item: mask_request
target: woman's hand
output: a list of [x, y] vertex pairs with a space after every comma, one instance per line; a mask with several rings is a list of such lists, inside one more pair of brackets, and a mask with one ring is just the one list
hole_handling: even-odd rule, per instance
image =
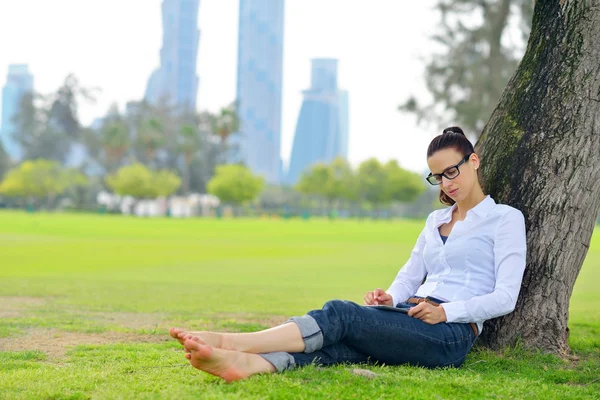
[[413, 307], [408, 311], [408, 315], [412, 317], [417, 318], [427, 323], [431, 324], [435, 324], [445, 322], [447, 318], [444, 308], [441, 306], [434, 306], [426, 302], [423, 302]]
[[386, 293], [384, 290], [378, 288], [372, 291], [366, 293], [364, 297], [364, 305], [384, 305], [393, 306], [393, 299], [391, 295]]

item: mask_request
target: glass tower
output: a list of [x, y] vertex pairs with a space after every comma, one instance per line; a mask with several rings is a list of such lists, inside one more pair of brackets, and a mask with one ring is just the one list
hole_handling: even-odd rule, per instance
[[22, 65], [9, 65], [7, 81], [2, 91], [2, 107], [0, 131], [0, 138], [5, 151], [12, 160], [19, 160], [22, 156], [22, 152], [19, 145], [13, 137], [16, 130], [15, 124], [13, 120], [19, 111], [22, 98], [25, 94], [33, 91], [33, 77], [30, 73], [27, 65]]
[[163, 0], [162, 7], [163, 39], [163, 45], [160, 52], [160, 67], [153, 72], [148, 82], [145, 98], [149, 103], [154, 104], [165, 102], [183, 109], [195, 111], [199, 79], [196, 73], [197, 58], [200, 34], [198, 27], [198, 20], [199, 0]]
[[302, 174], [313, 164], [319, 162], [330, 162], [337, 157], [347, 158], [348, 150], [348, 92], [338, 89], [337, 77], [338, 63], [337, 59], [312, 59], [311, 88], [303, 92], [304, 97], [297, 123], [288, 173], [285, 182], [291, 185], [296, 184]]
[[262, 175], [268, 183], [279, 184], [281, 179], [281, 164], [280, 151], [283, 49], [284, 23], [284, 0], [239, 0], [239, 30], [237, 84], [237, 109], [240, 120], [240, 132], [231, 139], [238, 153], [232, 156], [233, 161], [241, 161], [256, 173]]

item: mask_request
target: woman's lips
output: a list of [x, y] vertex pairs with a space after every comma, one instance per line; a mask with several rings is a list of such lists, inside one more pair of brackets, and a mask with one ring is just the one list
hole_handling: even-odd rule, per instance
[[451, 196], [453, 196], [457, 193], [458, 189], [458, 188], [451, 191], [450, 191], [447, 193]]

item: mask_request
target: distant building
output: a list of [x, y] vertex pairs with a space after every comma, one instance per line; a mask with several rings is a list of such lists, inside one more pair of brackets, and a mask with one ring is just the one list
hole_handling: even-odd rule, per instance
[[4, 87], [2, 91], [2, 107], [0, 131], [0, 139], [5, 150], [11, 159], [19, 161], [22, 156], [22, 151], [19, 145], [13, 137], [16, 130], [15, 124], [13, 120], [18, 113], [23, 95], [33, 92], [33, 76], [29, 73], [28, 65], [19, 64], [9, 65], [6, 85]]
[[148, 82], [145, 97], [150, 104], [158, 104], [164, 102], [186, 110], [196, 110], [196, 102], [199, 80], [196, 71], [197, 58], [200, 35], [198, 23], [199, 0], [163, 0], [162, 7], [163, 37], [163, 45], [160, 52], [160, 67], [153, 72]]
[[270, 183], [276, 184], [281, 182], [281, 160], [280, 151], [283, 66], [284, 6], [284, 0], [239, 0], [239, 33], [237, 83], [237, 109], [240, 120], [240, 132], [232, 138], [232, 143], [237, 150], [236, 154], [232, 156], [232, 161], [242, 161], [255, 173], [262, 175]]
[[320, 162], [328, 163], [337, 157], [347, 158], [349, 129], [348, 124], [348, 91], [339, 90], [337, 81], [338, 63], [337, 59], [313, 59], [312, 64], [311, 88], [302, 92], [304, 97], [296, 127], [291, 157], [286, 182], [291, 185], [297, 183], [302, 173], [315, 163]]

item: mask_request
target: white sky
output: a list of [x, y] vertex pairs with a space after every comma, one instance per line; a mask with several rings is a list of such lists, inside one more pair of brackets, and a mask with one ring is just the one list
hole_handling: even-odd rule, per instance
[[[302, 100], [301, 91], [310, 87], [310, 58], [321, 57], [339, 58], [339, 85], [350, 92], [350, 128], [349, 159], [355, 165], [372, 156], [384, 161], [395, 158], [406, 168], [421, 172], [426, 169], [425, 154], [428, 143], [438, 132], [427, 132], [417, 126], [414, 118], [398, 112], [397, 107], [410, 93], [424, 93], [422, 57], [433, 47], [428, 38], [438, 23], [437, 15], [431, 10], [433, 0], [409, 2], [397, 0], [287, 0], [285, 19], [283, 107], [282, 114], [282, 156], [286, 165], [289, 160], [296, 122]], [[74, 72], [84, 86], [102, 88], [96, 104], [82, 107], [81, 118], [85, 124], [104, 114], [110, 104], [115, 101], [122, 106], [129, 100], [142, 99], [150, 72], [159, 65], [159, 51], [162, 43], [161, 0], [0, 0], [0, 86], [4, 86], [9, 63], [28, 63], [34, 76], [35, 90], [42, 93], [54, 91], [68, 73]], [[237, 55], [238, 0], [201, 0], [199, 24], [201, 35], [198, 62], [200, 81], [198, 107], [214, 111], [235, 99]]]

